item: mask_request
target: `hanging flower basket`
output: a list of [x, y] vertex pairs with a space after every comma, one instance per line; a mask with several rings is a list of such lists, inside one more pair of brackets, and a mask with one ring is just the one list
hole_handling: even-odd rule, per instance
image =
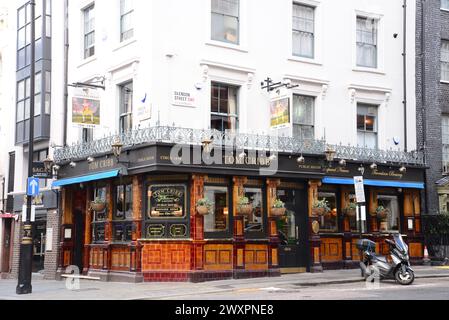
[[324, 208], [312, 208], [312, 213], [314, 216], [318, 216], [320, 217], [325, 216], [328, 211]]
[[284, 216], [286, 212], [286, 208], [285, 207], [283, 208], [278, 208], [274, 207], [272, 208], [271, 209], [271, 216], [276, 217], [280, 217]]
[[248, 216], [252, 213], [253, 209], [253, 208], [252, 204], [242, 204], [237, 206], [237, 213], [240, 215], [244, 216]]
[[196, 209], [198, 214], [202, 216], [208, 215], [209, 214], [212, 207], [213, 203], [206, 198], [202, 198], [204, 199], [199, 199], [196, 204]]
[[345, 213], [347, 217], [352, 218], [356, 217], [357, 212], [356, 209], [346, 209]]
[[99, 201], [95, 200], [97, 201], [92, 201], [90, 205], [91, 210], [95, 211], [96, 212], [101, 212], [105, 210], [106, 208], [106, 203], [104, 202]]
[[388, 213], [388, 209], [387, 209], [382, 206], [378, 206], [376, 210], [376, 214], [379, 219], [383, 219], [387, 218]]
[[197, 211], [198, 214], [203, 216], [208, 215], [210, 210], [209, 209], [208, 207], [203, 205], [204, 206], [198, 206], [196, 207]]

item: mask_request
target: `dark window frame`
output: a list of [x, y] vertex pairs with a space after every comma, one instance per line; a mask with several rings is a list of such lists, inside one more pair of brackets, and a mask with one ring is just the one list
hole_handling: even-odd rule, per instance
[[[211, 82], [211, 108], [210, 112], [211, 118], [211, 129], [212, 127], [212, 121], [217, 120], [221, 120], [221, 129], [217, 129], [218, 131], [225, 132], [225, 130], [237, 131], [239, 128], [239, 121], [240, 119], [239, 114], [240, 108], [239, 103], [239, 99], [240, 91], [241, 87], [224, 83], [218, 82]], [[229, 89], [235, 90], [236, 113], [231, 113], [229, 109]], [[232, 118], [235, 122], [235, 128], [225, 129], [225, 123]], [[226, 99], [221, 97], [221, 93], [222, 89], [226, 89], [227, 95]], [[222, 104], [226, 101], [227, 105], [225, 108], [227, 109], [227, 112], [222, 112]], [[213, 111], [214, 100], [217, 100], [217, 111]], [[218, 97], [214, 97], [213, 91], [218, 90]]]
[[204, 188], [209, 187], [207, 186], [214, 187], [226, 187], [228, 191], [228, 208], [229, 212], [228, 217], [228, 222], [227, 230], [218, 232], [217, 231], [213, 232], [204, 232], [205, 239], [225, 239], [233, 237], [233, 227], [234, 223], [233, 208], [233, 187], [230, 179], [226, 177], [226, 184], [218, 183], [205, 183]]
[[[268, 220], [269, 216], [268, 212], [267, 195], [267, 188], [264, 180], [260, 180], [265, 183], [262, 185], [245, 184], [243, 187], [244, 189], [249, 188], [257, 189], [261, 189], [262, 195], [262, 204], [263, 208], [262, 223], [262, 231], [258, 231], [252, 232], [244, 230], [245, 239], [252, 240], [261, 240], [267, 238], [269, 233], [268, 230], [268, 225], [269, 227]], [[246, 229], [246, 226], [243, 227]]]

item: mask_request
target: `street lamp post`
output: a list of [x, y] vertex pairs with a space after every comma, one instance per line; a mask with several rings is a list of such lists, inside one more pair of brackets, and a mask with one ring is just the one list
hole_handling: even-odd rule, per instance
[[[31, 216], [32, 196], [28, 195], [27, 196], [26, 220], [24, 221], [23, 232], [24, 230], [23, 237], [20, 248], [20, 258], [18, 282], [16, 293], [20, 295], [25, 294], [32, 294], [32, 288], [31, 282], [32, 278], [32, 264], [33, 246], [32, 227]], [[35, 92], [35, 0], [30, 0], [29, 2], [31, 18], [31, 38], [30, 49], [31, 53], [30, 60], [30, 105], [29, 136], [28, 145], [29, 149], [28, 156], [28, 177], [33, 177], [33, 171], [34, 134]]]

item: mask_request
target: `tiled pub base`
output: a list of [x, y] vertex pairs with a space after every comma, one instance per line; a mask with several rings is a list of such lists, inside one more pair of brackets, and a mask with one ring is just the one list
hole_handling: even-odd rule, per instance
[[147, 272], [143, 273], [144, 282], [191, 282], [196, 283], [200, 282], [213, 281], [236, 279], [258, 278], [265, 277], [279, 277], [281, 274], [279, 269], [274, 270], [266, 271], [249, 271], [245, 270], [227, 271], [219, 272], [221, 271], [216, 271], [212, 272], [208, 271], [180, 272]]

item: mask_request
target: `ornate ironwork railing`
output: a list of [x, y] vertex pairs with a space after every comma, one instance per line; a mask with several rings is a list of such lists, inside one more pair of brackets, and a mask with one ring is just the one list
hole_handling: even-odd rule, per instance
[[215, 130], [207, 130], [159, 126], [129, 131], [125, 133], [108, 136], [94, 141], [76, 144], [55, 150], [54, 157], [56, 163], [78, 160], [111, 152], [111, 146], [118, 139], [126, 149], [134, 146], [151, 143], [162, 143], [192, 145], [200, 145], [209, 140], [212, 146], [231, 148], [238, 150], [255, 150], [270, 153], [285, 153], [318, 155], [323, 156], [327, 148], [333, 148], [336, 152], [336, 158], [366, 161], [394, 162], [406, 164], [423, 164], [423, 158], [414, 154], [395, 151], [383, 151], [360, 148], [326, 145], [325, 140], [301, 139], [293, 137], [247, 134], [236, 132], [222, 132]]

